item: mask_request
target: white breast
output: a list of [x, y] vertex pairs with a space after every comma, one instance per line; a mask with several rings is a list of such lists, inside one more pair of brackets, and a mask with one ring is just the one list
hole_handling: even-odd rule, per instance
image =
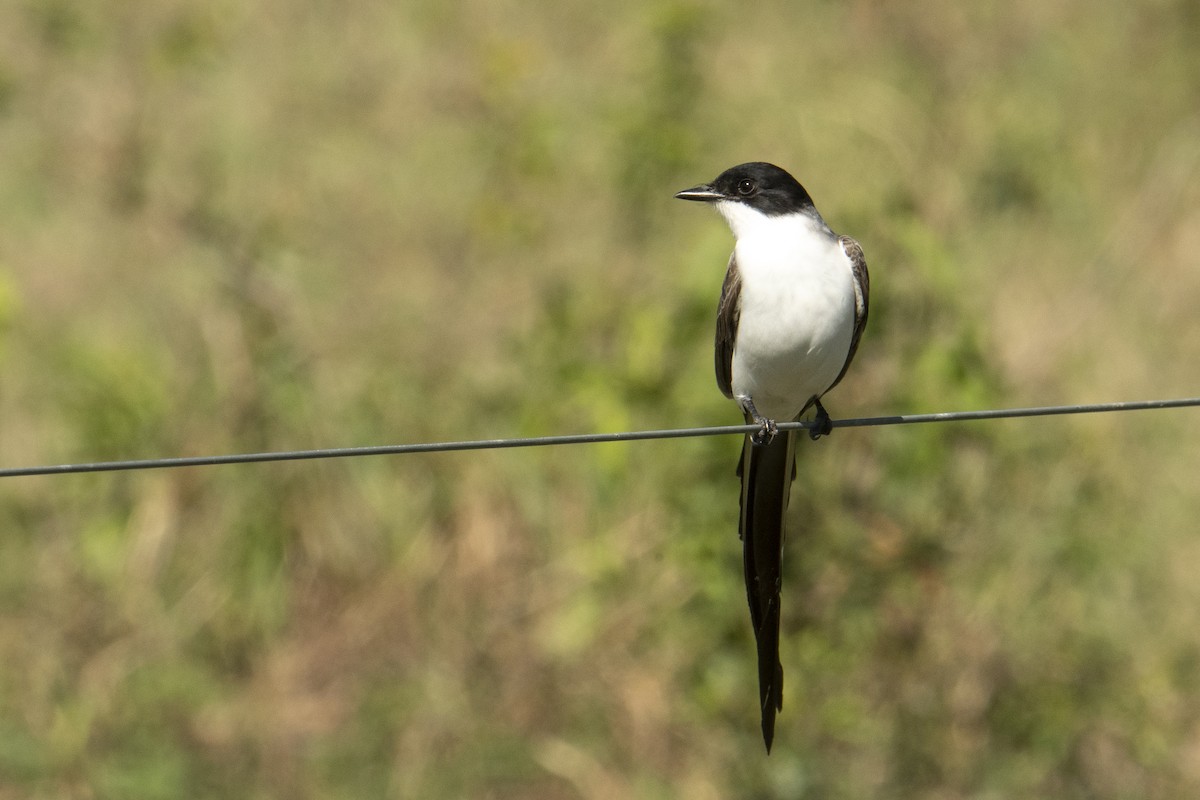
[[749, 396], [763, 415], [780, 421], [794, 419], [810, 399], [825, 392], [840, 373], [849, 350], [855, 319], [855, 295], [852, 267], [837, 238], [817, 216], [797, 215], [769, 218], [735, 203], [721, 209], [737, 236], [735, 254], [741, 278], [741, 308], [732, 366], [732, 387], [735, 397]]

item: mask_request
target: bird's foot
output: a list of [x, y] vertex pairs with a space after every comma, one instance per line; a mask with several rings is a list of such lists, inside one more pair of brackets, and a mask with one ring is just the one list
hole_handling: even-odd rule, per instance
[[819, 399], [814, 401], [816, 411], [816, 415], [812, 425], [809, 429], [810, 440], [817, 441], [821, 436], [830, 434], [832, 430], [832, 421]]
[[759, 446], [770, 444], [778, 432], [776, 421], [765, 417], [759, 413], [750, 397], [739, 398], [744, 412], [761, 428], [750, 436], [752, 443]]
[[777, 423], [773, 420], [761, 417], [754, 420], [760, 426], [760, 430], [751, 435], [752, 442], [757, 445], [765, 445], [770, 444], [778, 432]]

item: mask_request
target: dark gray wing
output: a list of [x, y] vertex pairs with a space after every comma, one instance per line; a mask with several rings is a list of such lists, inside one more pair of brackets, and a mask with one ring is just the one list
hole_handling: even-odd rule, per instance
[[736, 260], [736, 254], [731, 254], [718, 306], [715, 341], [715, 368], [718, 387], [729, 398], [733, 399], [732, 380], [732, 361], [740, 315], [740, 301], [741, 279]]
[[851, 263], [855, 295], [855, 321], [850, 344], [844, 365], [829, 389], [837, 385], [844, 376], [855, 355], [868, 318], [869, 296], [870, 285], [869, 274], [862, 249], [858, 242], [849, 236], [840, 236], [839, 240], [844, 251]]

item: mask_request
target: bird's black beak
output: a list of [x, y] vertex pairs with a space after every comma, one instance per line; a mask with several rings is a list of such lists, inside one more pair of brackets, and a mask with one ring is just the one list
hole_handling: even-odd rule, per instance
[[713, 187], [707, 184], [702, 184], [697, 186], [677, 192], [674, 196], [677, 199], [706, 202], [711, 202], [722, 199], [723, 195], [713, 189]]

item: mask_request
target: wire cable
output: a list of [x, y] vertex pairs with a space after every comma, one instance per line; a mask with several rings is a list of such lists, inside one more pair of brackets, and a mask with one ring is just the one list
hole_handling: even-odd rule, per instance
[[[537, 437], [318, 449], [206, 456], [160, 458], [9, 468], [0, 468], [0, 478], [124, 471], [354, 457], [604, 443], [753, 433], [760, 427], [752, 424], [621, 432], [556, 435]], [[1040, 407], [947, 412], [830, 420], [833, 428], [879, 427], [892, 425], [984, 420], [1192, 407], [1200, 406], [1200, 397], [1191, 398]], [[808, 429], [814, 425], [811, 421], [777, 423], [779, 430]]]

